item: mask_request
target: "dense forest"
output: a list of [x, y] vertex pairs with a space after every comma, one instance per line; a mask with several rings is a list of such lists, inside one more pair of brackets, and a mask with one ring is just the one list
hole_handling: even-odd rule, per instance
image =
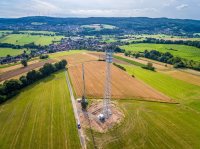
[[[189, 35], [193, 35], [193, 33], [197, 33], [200, 32], [200, 21], [196, 20], [183, 20], [179, 19], [157, 18], [136, 17], [124, 18], [106, 18], [102, 17], [94, 18], [96, 17], [86, 18], [62, 18], [44, 17], [40, 16], [40, 17], [35, 16], [37, 17], [33, 17], [15, 18], [17, 19], [11, 18], [1, 18], [0, 21], [0, 29], [29, 30], [27, 29], [38, 30], [45, 30], [43, 29], [54, 31], [66, 31], [66, 27], [71, 27], [84, 25], [89, 24], [107, 24], [112, 25], [118, 27], [118, 32], [116, 33], [123, 33], [127, 32], [134, 33], [165, 33], [177, 35], [183, 34], [187, 33]], [[33, 22], [37, 22], [37, 26], [35, 23]]]

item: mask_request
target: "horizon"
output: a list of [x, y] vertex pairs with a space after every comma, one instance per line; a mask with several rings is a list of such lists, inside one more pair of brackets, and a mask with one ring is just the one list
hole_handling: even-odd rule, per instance
[[103, 0], [96, 0], [94, 1], [90, 0], [86, 0], [83, 2], [79, 0], [67, 0], [69, 1], [61, 0], [32, 0], [28, 1], [22, 0], [14, 1], [16, 0], [5, 1], [7, 0], [2, 0], [0, 3], [0, 18], [18, 18], [32, 16], [44, 16], [64, 18], [77, 18], [100, 17], [138, 17], [161, 18], [184, 19], [200, 20], [200, 17], [197, 12], [200, 8], [200, 2], [197, 0], [188, 1], [190, 0], [157, 0], [153, 1], [147, 0], [138, 0], [140, 1], [132, 0], [125, 0], [123, 3], [119, 0], [111, 0], [107, 1]]
[[139, 17], [141, 16], [135, 17], [116, 17], [118, 16], [111, 17], [113, 16], [109, 17], [103, 16], [91, 17], [93, 16], [89, 17], [91, 16], [86, 17], [82, 17], [76, 16], [75, 17], [73, 16], [69, 17], [71, 16], [67, 17], [61, 16], [47, 16], [43, 15], [45, 16], [41, 15], [42, 16], [34, 15], [36, 16], [32, 15], [34, 16], [30, 16], [14, 17], [0, 17], [0, 19], [18, 19], [22, 18], [37, 17], [44, 17], [53, 18], [68, 19], [82, 19], [86, 18], [84, 19], [91, 18], [141, 18], [156, 19], [165, 19], [180, 20], [189, 20], [200, 21], [200, 19], [192, 19], [182, 18], [178, 18], [162, 17], [147, 17], [143, 16]]

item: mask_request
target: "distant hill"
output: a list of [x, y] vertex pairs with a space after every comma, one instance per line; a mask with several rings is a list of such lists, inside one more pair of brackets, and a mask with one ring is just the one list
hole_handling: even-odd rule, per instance
[[157, 18], [135, 17], [126, 18], [122, 17], [121, 18], [103, 17], [80, 18], [59, 18], [40, 16], [36, 16], [34, 17], [27, 17], [11, 19], [9, 18], [0, 18], [0, 29], [15, 29], [13, 30], [19, 29], [28, 30], [26, 29], [39, 30], [53, 30], [56, 26], [58, 31], [64, 31], [63, 26], [77, 26], [93, 24], [106, 24], [116, 26], [121, 32], [148, 33], [158, 33], [179, 34], [187, 34], [200, 33], [200, 20], [187, 20], [179, 19]]

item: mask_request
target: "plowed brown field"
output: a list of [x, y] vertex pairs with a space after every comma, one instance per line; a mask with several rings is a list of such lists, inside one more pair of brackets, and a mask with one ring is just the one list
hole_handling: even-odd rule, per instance
[[[151, 100], [165, 101], [169, 101], [172, 100], [168, 97], [157, 91], [140, 81], [134, 78], [133, 78], [126, 73], [120, 69], [112, 65], [112, 98], [120, 99], [124, 99], [141, 98]], [[95, 62], [85, 63], [85, 71], [86, 91], [87, 97], [94, 98], [103, 98], [104, 89], [105, 73], [106, 63], [104, 62]], [[83, 87], [82, 76], [82, 66], [80, 63], [69, 68], [69, 73], [77, 96], [80, 97], [82, 96]]]

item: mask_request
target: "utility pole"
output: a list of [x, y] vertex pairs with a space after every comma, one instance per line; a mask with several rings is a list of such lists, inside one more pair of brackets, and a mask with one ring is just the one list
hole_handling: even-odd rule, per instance
[[106, 50], [106, 72], [105, 87], [104, 95], [103, 104], [103, 108], [102, 113], [98, 116], [101, 121], [102, 119], [102, 121], [109, 118], [112, 114], [112, 112], [110, 108], [111, 92], [111, 69], [113, 57], [112, 54], [113, 56], [113, 51], [111, 49], [107, 49], [109, 50]]

